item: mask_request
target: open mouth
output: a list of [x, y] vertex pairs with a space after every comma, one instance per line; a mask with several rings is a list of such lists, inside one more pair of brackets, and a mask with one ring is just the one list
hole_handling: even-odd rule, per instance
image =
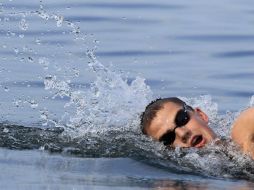
[[205, 142], [205, 140], [202, 135], [197, 135], [193, 137], [191, 141], [191, 146], [193, 147], [197, 147], [198, 148], [204, 146]]

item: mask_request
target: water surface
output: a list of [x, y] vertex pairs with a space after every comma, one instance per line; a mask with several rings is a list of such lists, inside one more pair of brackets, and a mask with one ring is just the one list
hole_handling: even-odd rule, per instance
[[254, 59], [253, 10], [253, 2], [249, 0], [244, 2], [237, 0], [233, 2], [228, 0], [206, 2], [199, 0], [190, 2], [184, 1], [113, 1], [62, 1], [58, 0], [32, 1], [3, 0], [0, 4], [0, 92], [0, 103], [1, 133], [0, 169], [1, 188], [6, 189], [83, 189], [164, 189], [171, 188], [180, 189], [184, 188], [201, 189], [250, 189], [253, 185], [253, 162], [247, 157], [239, 154], [231, 144], [224, 155], [224, 147], [217, 148], [212, 146], [202, 151], [193, 150], [173, 153], [167, 151], [159, 144], [151, 141], [140, 134], [138, 123], [138, 116], [150, 100], [157, 97], [179, 96], [185, 98], [192, 106], [199, 106], [209, 114], [211, 121], [211, 125], [220, 136], [227, 137], [229, 133], [231, 124], [237, 112], [253, 104], [253, 89], [252, 81], [254, 74], [252, 63]]

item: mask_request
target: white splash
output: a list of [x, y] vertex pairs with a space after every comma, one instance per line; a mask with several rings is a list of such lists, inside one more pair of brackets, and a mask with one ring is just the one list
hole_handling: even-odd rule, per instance
[[194, 108], [198, 107], [200, 108], [209, 116], [210, 120], [214, 120], [217, 116], [218, 112], [218, 107], [217, 103], [216, 103], [212, 101], [212, 97], [209, 95], [202, 95], [202, 96], [191, 98], [182, 97], [180, 98], [187, 102], [186, 103], [190, 105]]
[[254, 94], [250, 99], [249, 103], [249, 107], [253, 107], [254, 105]]
[[[75, 91], [70, 88], [69, 84], [63, 81], [58, 81], [55, 76], [53, 77], [46, 77], [44, 82], [46, 90], [53, 90], [55, 94], [54, 97], [59, 96], [68, 96], [70, 100], [65, 106], [66, 111], [70, 121], [66, 124], [69, 128], [78, 130], [79, 135], [88, 130], [95, 129], [104, 129], [112, 127], [128, 127], [133, 120], [137, 120], [138, 115], [144, 110], [144, 108], [151, 99], [152, 95], [150, 88], [145, 83], [143, 78], [138, 77], [129, 84], [122, 77], [119, 73], [111, 71], [100, 63], [96, 58], [92, 52], [88, 52], [88, 55], [91, 60], [89, 65], [96, 75], [96, 80], [92, 83], [90, 88], [86, 90], [79, 90]], [[74, 108], [75, 112], [73, 113], [69, 112]]]

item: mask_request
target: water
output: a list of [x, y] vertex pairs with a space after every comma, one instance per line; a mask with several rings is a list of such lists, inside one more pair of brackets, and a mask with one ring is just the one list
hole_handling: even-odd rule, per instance
[[1, 189], [161, 189], [173, 188], [214, 189], [251, 189], [253, 185], [253, 161], [239, 153], [233, 144], [212, 145], [202, 150], [184, 150], [168, 151], [159, 143], [155, 143], [140, 134], [138, 123], [139, 114], [150, 100], [157, 97], [180, 96], [193, 106], [199, 106], [209, 114], [210, 124], [219, 135], [226, 138], [229, 134], [231, 123], [239, 111], [253, 104], [253, 92], [252, 83], [254, 67], [251, 66], [253, 59], [253, 1], [230, 1], [226, 0], [209, 2], [199, 0], [194, 2], [178, 1], [106, 1], [34, 1], [9, 1], [5, 0], [0, 3], [0, 77], [1, 104], [0, 146]]

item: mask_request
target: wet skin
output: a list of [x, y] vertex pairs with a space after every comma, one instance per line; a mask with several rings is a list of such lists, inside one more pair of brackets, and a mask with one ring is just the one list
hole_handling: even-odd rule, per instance
[[[208, 127], [208, 117], [200, 108], [195, 108], [194, 111], [189, 111], [190, 119], [188, 123], [181, 127], [176, 128], [175, 131], [176, 136], [175, 140], [171, 146], [172, 147], [193, 147], [200, 148], [204, 146], [208, 143], [215, 139], [216, 137], [215, 133]], [[157, 112], [156, 117], [152, 121], [150, 125], [147, 130], [147, 134], [153, 138], [153, 139], [158, 140], [166, 133], [171, 130], [172, 131], [176, 126], [175, 122], [175, 117], [177, 113], [182, 107], [174, 103], [169, 102], [164, 104], [163, 108]]]
[[232, 128], [231, 133], [232, 140], [237, 144], [238, 144], [244, 153], [250, 155], [254, 160], [254, 108], [248, 108], [239, 115], [235, 121]]

